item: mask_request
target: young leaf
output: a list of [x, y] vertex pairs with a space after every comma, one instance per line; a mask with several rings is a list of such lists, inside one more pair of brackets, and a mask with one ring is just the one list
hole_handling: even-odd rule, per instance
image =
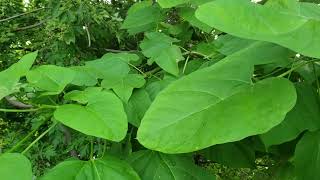
[[75, 160], [65, 161], [59, 164], [42, 177], [41, 176], [40, 180], [54, 180], [58, 179], [65, 180], [83, 179], [88, 180], [102, 180], [106, 179], [127, 180], [140, 180], [140, 179], [136, 172], [132, 168], [129, 164], [114, 157], [105, 155], [104, 158], [94, 160], [86, 161]]
[[138, 173], [141, 177], [142, 180], [191, 180], [195, 179], [208, 180], [215, 180], [215, 175], [211, 174], [197, 166], [193, 163], [192, 158], [184, 155], [168, 155], [153, 151], [146, 150], [142, 151], [139, 151], [132, 154], [128, 159], [129, 162]]
[[113, 79], [121, 79], [125, 77], [126, 77], [130, 70], [128, 63], [139, 60], [139, 56], [135, 54], [121, 53], [116, 54], [112, 53], [107, 53], [109, 54], [105, 54], [101, 59], [86, 62], [86, 67], [90, 69], [90, 71], [95, 72], [97, 78], [104, 79], [104, 78]]
[[306, 180], [304, 179], [313, 180], [317, 180], [320, 175], [319, 171], [318, 171], [320, 167], [319, 155], [320, 151], [320, 131], [315, 131], [317, 132], [307, 132], [298, 143], [296, 147], [294, 158], [294, 162], [295, 170], [297, 176], [297, 180]]
[[318, 58], [320, 57], [320, 37], [313, 35], [320, 31], [320, 16], [310, 12], [314, 11], [315, 12], [320, 10], [320, 7], [315, 4], [299, 3], [299, 12], [292, 11], [292, 8], [276, 8], [272, 6], [263, 6], [251, 2], [247, 0], [239, 0], [235, 1], [231, 0], [217, 0], [200, 6], [196, 12], [196, 17], [201, 21], [215, 28], [235, 36], [252, 39], [273, 42], [305, 55]]
[[145, 83], [145, 80], [143, 76], [142, 75], [134, 74], [128, 74], [127, 76], [121, 79], [117, 79], [113, 78], [109, 79], [110, 78], [106, 78], [102, 81], [101, 86], [107, 89], [113, 89], [114, 93], [115, 92], [126, 104], [131, 96], [131, 95], [134, 88], [138, 88], [142, 87]]
[[210, 33], [213, 29], [213, 28], [197, 19], [195, 16], [195, 9], [191, 8], [184, 7], [179, 9], [179, 14], [184, 20], [189, 22], [192, 26], [194, 26], [207, 33]]
[[22, 76], [25, 76], [31, 67], [37, 56], [38, 52], [34, 52], [28, 54], [24, 56], [16, 63], [7, 69], [1, 72], [0, 73], [0, 100], [6, 96], [11, 94], [15, 92], [16, 91], [15, 89], [16, 85], [19, 81]]
[[129, 33], [130, 34], [134, 34], [146, 31], [155, 30], [157, 26], [158, 23], [162, 21], [163, 17], [162, 16], [160, 7], [156, 5], [152, 5], [152, 1], [144, 1], [142, 2], [138, 2], [131, 6], [129, 10], [126, 18], [123, 23], [121, 28], [123, 29], [127, 29]]
[[72, 82], [75, 76], [75, 72], [68, 68], [56, 66], [54, 65], [44, 65], [36, 68], [28, 72], [27, 77], [28, 82], [43, 91], [47, 91], [49, 92], [45, 94], [57, 94], [61, 93], [68, 84]]
[[284, 121], [266, 133], [260, 136], [266, 146], [281, 144], [289, 141], [294, 139], [301, 133], [306, 130], [314, 131], [320, 128], [320, 124], [319, 120], [320, 114], [320, 103], [317, 94], [313, 88], [305, 83], [296, 84], [297, 96], [297, 102], [295, 106], [287, 115]]
[[122, 103], [112, 92], [106, 91], [102, 91], [101, 88], [88, 88], [83, 92], [79, 91], [71, 92], [73, 95], [67, 94], [66, 98], [82, 103], [86, 104], [86, 106], [79, 105], [75, 104], [68, 104], [60, 106], [54, 113], [54, 118], [69, 127], [79, 131], [85, 134], [106, 139], [114, 141], [121, 141], [125, 137], [127, 130], [127, 120]]
[[[168, 153], [181, 153], [195, 151], [214, 145], [240, 140], [249, 136], [264, 133], [280, 123], [284, 118], [287, 112], [294, 106], [296, 99], [296, 95], [294, 87], [288, 80], [280, 78], [273, 78], [264, 80], [252, 85], [250, 79], [253, 72], [253, 64], [265, 63], [278, 58], [278, 56], [282, 54], [286, 55], [286, 51], [279, 47], [263, 43], [258, 43], [230, 56], [208, 68], [201, 69], [172, 83], [158, 95], [151, 106], [146, 113], [139, 128], [137, 138], [141, 144], [150, 149]], [[269, 53], [273, 50], [274, 54]]]
[[32, 178], [32, 169], [30, 161], [24, 156], [20, 154], [16, 153], [8, 153], [0, 155], [0, 173], [1, 179], [16, 180], [31, 180]]
[[164, 34], [157, 32], [151, 32], [153, 33], [148, 33], [145, 35], [145, 39], [141, 42], [140, 46], [142, 50], [142, 52], [145, 56], [150, 58], [149, 62], [151, 63], [155, 62], [164, 70], [176, 76], [179, 74], [178, 62], [184, 59], [181, 52], [179, 47], [175, 45], [172, 43], [177, 42], [177, 40], [170, 37]]

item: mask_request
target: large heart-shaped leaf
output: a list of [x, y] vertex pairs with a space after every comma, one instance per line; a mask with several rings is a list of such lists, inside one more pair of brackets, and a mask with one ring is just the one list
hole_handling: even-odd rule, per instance
[[31, 180], [32, 178], [32, 169], [30, 161], [24, 156], [20, 154], [16, 153], [8, 153], [6, 154], [2, 154], [0, 157], [0, 175], [1, 179], [12, 180]]
[[[275, 7], [271, 5], [265, 6], [253, 3], [247, 0], [217, 0], [205, 4], [199, 7], [196, 13], [196, 17], [203, 22], [215, 28], [233, 35], [245, 38], [273, 42], [291, 49], [305, 55], [320, 58], [320, 36], [315, 35], [320, 31], [320, 15], [312, 12], [320, 11], [320, 7], [315, 4], [307, 3], [296, 3], [298, 7], [292, 7], [292, 5], [279, 6]], [[299, 11], [291, 10], [293, 9], [299, 9]]]
[[319, 119], [320, 115], [320, 103], [318, 97], [318, 95], [314, 89], [309, 85], [305, 83], [296, 84], [297, 96], [297, 102], [295, 106], [287, 115], [284, 121], [266, 133], [260, 136], [267, 147], [268, 146], [275, 145], [283, 143], [294, 139], [301, 133], [306, 130], [314, 131], [320, 128], [320, 123]]
[[142, 50], [142, 52], [145, 56], [150, 58], [149, 62], [151, 63], [156, 62], [161, 68], [169, 73], [170, 73], [177, 76], [179, 72], [178, 63], [180, 61], [184, 59], [180, 50], [178, 46], [172, 44], [175, 42], [179, 42], [177, 40], [170, 37], [162, 33], [156, 32], [151, 32], [153, 33], [148, 33], [145, 35], [145, 39], [141, 42], [140, 46]]
[[125, 137], [127, 130], [127, 120], [126, 116], [121, 100], [117, 98], [117, 96], [111, 92], [101, 90], [101, 88], [89, 88], [84, 91], [73, 91], [66, 95], [65, 98], [71, 100], [76, 101], [83, 104], [87, 104], [85, 106], [76, 104], [68, 104], [60, 106], [54, 113], [54, 117], [63, 124], [81, 132], [88, 135], [99, 137], [114, 141], [121, 141]]
[[24, 56], [16, 63], [7, 69], [1, 72], [0, 73], [0, 100], [4, 97], [13, 93], [16, 91], [15, 88], [21, 77], [26, 75], [36, 58], [38, 53], [37, 52], [33, 52], [28, 54]]
[[142, 180], [195, 180], [197, 179], [202, 180], [214, 180], [215, 176], [200, 168], [196, 166], [193, 162], [192, 157], [181, 155], [168, 155], [160, 153], [153, 151], [146, 150], [144, 151], [139, 151], [132, 154], [128, 159], [129, 162], [138, 173]]
[[297, 180], [318, 180], [320, 176], [320, 171], [319, 173], [320, 165], [320, 131], [315, 131], [317, 132], [307, 132], [298, 143], [296, 147], [294, 158], [295, 171], [297, 176]]
[[[150, 149], [168, 153], [181, 153], [194, 151], [214, 145], [240, 140], [249, 136], [264, 133], [280, 123], [284, 118], [287, 112], [291, 110], [295, 103], [296, 99], [296, 95], [294, 87], [288, 80], [280, 78], [272, 78], [261, 81], [253, 85], [250, 79], [253, 72], [253, 64], [258, 64], [277, 59], [282, 55], [286, 55], [286, 51], [280, 47], [268, 44], [259, 43], [232, 55], [208, 68], [201, 69], [172, 83], [158, 95], [146, 113], [142, 121], [139, 129], [137, 138], [141, 144]], [[274, 54], [270, 53], [271, 50]]]
[[140, 180], [140, 179], [136, 172], [132, 168], [129, 164], [114, 157], [110, 156], [105, 156], [101, 159], [92, 160], [88, 161], [73, 160], [62, 162], [52, 169], [39, 180], [55, 180], [59, 179], [64, 180], [102, 180], [106, 179], [123, 180]]
[[191, 0], [158, 0], [158, 2], [162, 8], [169, 8], [182, 4], [187, 3]]
[[72, 82], [75, 76], [75, 72], [69, 68], [61, 67], [53, 65], [44, 65], [36, 68], [28, 72], [27, 77], [28, 82], [43, 91], [47, 91], [49, 92], [45, 94], [57, 94], [61, 93], [68, 84]]

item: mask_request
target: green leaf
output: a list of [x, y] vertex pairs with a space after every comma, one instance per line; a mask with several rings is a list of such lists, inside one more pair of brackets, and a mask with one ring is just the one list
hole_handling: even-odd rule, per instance
[[127, 120], [122, 103], [114, 94], [108, 91], [103, 91], [99, 88], [92, 87], [87, 89], [84, 91], [73, 91], [66, 95], [65, 98], [71, 100], [86, 104], [86, 106], [79, 105], [75, 104], [68, 104], [60, 106], [54, 113], [54, 118], [69, 127], [79, 131], [85, 134], [106, 139], [113, 141], [121, 141], [125, 137], [127, 130]]
[[0, 100], [6, 96], [11, 94], [17, 91], [16, 86], [22, 76], [25, 76], [31, 67], [35, 60], [38, 54], [37, 50], [36, 52], [30, 53], [24, 56], [16, 63], [7, 69], [1, 72], [0, 73]]
[[125, 77], [126, 77], [130, 70], [128, 63], [139, 60], [139, 56], [135, 55], [137, 54], [121, 53], [116, 54], [114, 53], [107, 53], [109, 54], [105, 54], [101, 59], [86, 62], [86, 67], [88, 67], [89, 68], [91, 72], [95, 72], [96, 76], [97, 77], [101, 79], [107, 78], [110, 79], [121, 79]]
[[102, 180], [106, 179], [127, 180], [140, 180], [140, 179], [136, 172], [132, 168], [129, 164], [114, 157], [110, 156], [104, 156], [104, 158], [95, 160], [85, 161], [75, 160], [65, 161], [59, 164], [52, 169], [39, 180], [54, 180], [58, 179], [65, 180]]
[[151, 104], [152, 101], [151, 100], [148, 93], [145, 89], [138, 89], [133, 92], [133, 93], [127, 104], [126, 109], [128, 117], [128, 121], [132, 124], [137, 127], [139, 127], [141, 119], [142, 119], [145, 113]]
[[0, 155], [0, 173], [1, 179], [14, 180], [31, 180], [32, 178], [32, 169], [30, 161], [24, 156], [22, 154], [14, 153], [8, 153]]
[[265, 63], [277, 58], [282, 54], [286, 55], [286, 50], [280, 47], [264, 43], [258, 43], [230, 56], [208, 68], [204, 68], [182, 78], [172, 83], [158, 95], [146, 113], [139, 128], [137, 138], [141, 144], [150, 149], [168, 153], [181, 153], [195, 151], [217, 144], [237, 141], [249, 136], [264, 133], [280, 123], [284, 118], [287, 112], [293, 108], [296, 100], [296, 95], [294, 87], [288, 80], [280, 78], [273, 78], [264, 80], [253, 85], [250, 79], [253, 72], [253, 64]]
[[295, 170], [297, 176], [297, 180], [317, 180], [320, 176], [319, 172], [320, 164], [319, 158], [320, 148], [320, 131], [315, 131], [317, 132], [307, 132], [298, 143], [296, 147], [294, 158], [294, 162]]
[[118, 79], [106, 78], [102, 81], [101, 86], [107, 89], [113, 89], [114, 93], [115, 92], [126, 104], [131, 96], [131, 95], [134, 88], [138, 88], [142, 87], [145, 83], [145, 80], [143, 76], [142, 75], [134, 74], [128, 74], [127, 76], [121, 79]]
[[153, 151], [146, 150], [144, 151], [139, 151], [132, 154], [128, 159], [129, 162], [138, 173], [142, 180], [192, 180], [196, 179], [207, 180], [214, 180], [215, 176], [196, 166], [192, 160], [192, 157], [181, 155], [168, 155], [160, 153]]
[[225, 55], [230, 55], [247, 47], [256, 42], [257, 41], [245, 39], [239, 38], [228, 34], [226, 35], [219, 36], [217, 40], [215, 42], [214, 40], [214, 45], [217, 46], [217, 50], [221, 53]]
[[300, 11], [298, 12], [293, 11], [292, 8], [282, 8], [270, 6], [264, 6], [253, 3], [247, 0], [217, 0], [200, 6], [196, 12], [196, 17], [201, 21], [215, 28], [235, 36], [252, 39], [273, 42], [293, 50], [304, 55], [319, 58], [320, 56], [320, 37], [313, 35], [320, 31], [320, 19], [318, 15], [309, 11], [313, 12], [320, 11], [320, 7], [315, 4], [302, 3], [298, 3]]
[[304, 83], [296, 84], [297, 96], [297, 102], [295, 106], [287, 115], [283, 122], [266, 133], [260, 136], [266, 146], [281, 144], [289, 141], [294, 139], [301, 133], [306, 130], [314, 131], [320, 128], [320, 124], [319, 120], [320, 114], [320, 104], [318, 96], [315, 90], [311, 86]]
[[195, 9], [186, 7], [179, 9], [179, 14], [184, 20], [189, 22], [192, 26], [194, 26], [207, 33], [210, 33], [213, 29], [213, 28], [197, 19], [195, 16]]
[[200, 152], [203, 156], [210, 160], [214, 161], [232, 168], [254, 168], [255, 166], [255, 153], [254, 149], [251, 148], [250, 144], [246, 142], [241, 141], [239, 142], [229, 143], [216, 145], [209, 148], [205, 149]]
[[134, 34], [147, 31], [154, 30], [157, 28], [157, 24], [162, 21], [163, 17], [162, 18], [161, 10], [159, 6], [154, 5], [153, 6], [151, 1], [145, 1], [141, 2], [138, 2], [131, 6], [129, 10], [125, 20], [121, 27], [123, 29], [127, 29], [129, 33], [130, 34]]
[[178, 42], [177, 40], [166, 35], [158, 32], [151, 32], [153, 33], [148, 33], [145, 35], [145, 39], [141, 42], [140, 46], [142, 50], [142, 52], [146, 57], [150, 58], [149, 62], [151, 63], [155, 62], [164, 70], [176, 76], [179, 74], [178, 62], [184, 59], [182, 55], [179, 47], [175, 45], [173, 45], [174, 42]]
[[191, 0], [158, 0], [158, 2], [162, 8], [169, 8], [179, 5], [184, 4], [189, 2]]
[[54, 65], [42, 65], [28, 72], [27, 77], [27, 79], [29, 83], [43, 91], [48, 91], [47, 95], [48, 94], [57, 94], [61, 93], [68, 84], [72, 82], [75, 76], [75, 72], [68, 68], [56, 66]]
[[84, 66], [76, 66], [69, 68], [72, 69], [75, 73], [75, 75], [71, 83], [78, 86], [93, 86], [97, 84], [97, 79], [94, 73], [88, 67]]

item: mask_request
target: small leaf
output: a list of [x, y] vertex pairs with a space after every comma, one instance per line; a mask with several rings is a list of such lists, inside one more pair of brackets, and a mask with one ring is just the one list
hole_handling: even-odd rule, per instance
[[192, 26], [196, 27], [203, 31], [207, 33], [210, 33], [213, 29], [213, 28], [197, 19], [195, 16], [195, 9], [191, 8], [184, 7], [179, 9], [179, 14], [184, 20], [189, 22]]
[[84, 92], [79, 91], [75, 91], [70, 93], [66, 95], [66, 98], [77, 101], [81, 103], [87, 103], [86, 106], [79, 105], [75, 104], [68, 104], [60, 106], [54, 113], [55, 119], [59, 121], [65, 125], [69, 127], [79, 131], [85, 134], [110, 140], [115, 141], [121, 141], [125, 137], [127, 130], [127, 120], [122, 103], [114, 94], [108, 91], [101, 91], [101, 88], [93, 88], [95, 87], [86, 89]]
[[24, 156], [20, 154], [16, 153], [8, 153], [0, 155], [0, 173], [1, 179], [14, 180], [31, 180], [32, 178], [32, 169], [30, 161]]
[[86, 162], [86, 161], [75, 160], [65, 161], [59, 164], [52, 169], [39, 180], [54, 180], [58, 179], [65, 180], [76, 180], [74, 179], [81, 180], [102, 180], [106, 179], [127, 180], [140, 180], [140, 179], [136, 172], [131, 168], [129, 164], [114, 157], [105, 155], [102, 159], [91, 160]]
[[113, 89], [114, 93], [115, 92], [126, 104], [131, 96], [131, 95], [134, 88], [138, 88], [142, 87], [145, 83], [145, 80], [143, 76], [136, 74], [128, 74], [127, 76], [121, 79], [116, 79], [106, 78], [102, 81], [101, 86], [107, 89]]
[[129, 33], [130, 34], [134, 34], [147, 31], [154, 30], [156, 29], [158, 23], [162, 21], [163, 18], [159, 6], [154, 5], [153, 6], [151, 1], [145, 1], [141, 2], [138, 2], [131, 6], [129, 10], [126, 18], [123, 23], [121, 27], [123, 29], [127, 29]]
[[319, 156], [320, 152], [320, 131], [315, 131], [317, 132], [307, 132], [298, 143], [296, 147], [294, 158], [294, 162], [295, 170], [297, 176], [297, 180], [318, 180], [320, 176], [319, 170], [320, 166]]
[[86, 67], [90, 69], [90, 71], [95, 72], [96, 77], [102, 79], [106, 78], [111, 79], [121, 79], [125, 77], [126, 77], [130, 70], [128, 63], [139, 60], [139, 56], [135, 54], [121, 53], [116, 54], [112, 53], [107, 53], [109, 54], [105, 54], [101, 59], [86, 62]]
[[75, 72], [68, 68], [56, 66], [54, 65], [42, 65], [30, 71], [27, 75], [27, 79], [29, 82], [31, 84], [43, 91], [48, 91], [48, 94], [58, 94], [62, 92], [67, 85], [73, 81], [75, 74]]
[[184, 59], [180, 50], [178, 46], [171, 44], [178, 41], [164, 34], [157, 32], [151, 32], [153, 33], [148, 33], [145, 35], [145, 39], [141, 42], [140, 46], [142, 50], [142, 52], [145, 56], [150, 58], [150, 63], [156, 62], [160, 67], [169, 73], [173, 74], [173, 75], [177, 76], [179, 72], [178, 63], [180, 61]]
[[25, 76], [31, 67], [35, 60], [38, 54], [37, 50], [36, 52], [30, 53], [22, 57], [21, 60], [14, 64], [10, 67], [4, 71], [0, 72], [0, 100], [6, 96], [11, 94], [15, 92], [16, 90], [16, 86], [22, 76]]
[[195, 165], [191, 157], [183, 155], [169, 155], [160, 153], [153, 151], [145, 150], [143, 151], [139, 151], [132, 154], [128, 159], [129, 162], [138, 173], [141, 177], [142, 180], [190, 180], [196, 179], [203, 180], [214, 180], [215, 176]]

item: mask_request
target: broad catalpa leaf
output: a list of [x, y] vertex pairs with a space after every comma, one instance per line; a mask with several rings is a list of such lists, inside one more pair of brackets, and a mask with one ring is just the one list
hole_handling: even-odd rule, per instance
[[183, 153], [195, 151], [217, 144], [221, 144], [229, 142], [237, 141], [249, 136], [264, 133], [280, 123], [284, 118], [287, 112], [293, 108], [296, 100], [296, 94], [294, 86], [288, 80], [281, 78], [270, 78], [252, 85], [251, 78], [253, 71], [253, 65], [269, 62], [276, 59], [280, 56], [287, 55], [287, 49], [271, 44], [262, 42], [253, 45], [234, 54], [207, 68], [203, 68], [172, 83], [158, 95], [146, 113], [139, 128], [137, 138], [141, 144], [150, 149], [168, 153]]
[[32, 178], [32, 169], [30, 161], [24, 156], [22, 154], [14, 153], [7, 153], [0, 155], [0, 173], [1, 179], [14, 180], [31, 180]]
[[76, 160], [65, 161], [59, 164], [52, 169], [39, 180], [55, 180], [59, 179], [64, 180], [102, 180], [106, 179], [123, 180], [141, 180], [137, 174], [129, 164], [124, 161], [118, 159], [108, 155], [106, 155], [102, 158], [88, 161], [84, 161]]
[[297, 180], [318, 180], [320, 176], [319, 167], [320, 169], [319, 153], [320, 155], [320, 131], [315, 131], [317, 132], [309, 132], [305, 133], [301, 140], [300, 140], [296, 146], [294, 158], [294, 162], [295, 170], [297, 176]]
[[132, 94], [133, 89], [142, 87], [145, 83], [145, 81], [144, 76], [137, 74], [128, 74], [127, 76], [121, 79], [117, 79], [113, 78], [109, 79], [110, 78], [106, 78], [102, 81], [101, 86], [107, 89], [111, 89], [126, 103], [127, 103]]
[[301, 133], [306, 130], [314, 131], [320, 128], [320, 123], [319, 119], [320, 115], [320, 103], [316, 92], [313, 87], [305, 83], [296, 84], [297, 96], [297, 102], [295, 106], [287, 115], [284, 121], [266, 133], [260, 136], [265, 145], [268, 146], [280, 144], [290, 141], [294, 139]]
[[56, 66], [54, 65], [42, 65], [28, 72], [27, 77], [28, 82], [42, 91], [46, 91], [49, 92], [45, 94], [58, 94], [62, 92], [67, 85], [73, 81], [75, 74], [75, 72], [69, 68]]
[[174, 42], [178, 42], [179, 41], [159, 32], [151, 32], [153, 33], [148, 33], [145, 35], [145, 39], [141, 42], [140, 47], [142, 49], [142, 53], [147, 57], [150, 58], [149, 62], [151, 63], [156, 62], [161, 68], [167, 72], [176, 76], [179, 74], [178, 62], [184, 59], [181, 52], [179, 47], [175, 45], [173, 45]]
[[109, 54], [105, 54], [101, 59], [86, 62], [86, 67], [90, 69], [90, 71], [95, 72], [97, 77], [101, 79], [107, 78], [110, 79], [121, 79], [125, 77], [126, 77], [130, 70], [128, 63], [136, 61], [140, 60], [139, 59], [139, 58], [136, 54], [122, 53], [114, 54], [116, 53], [107, 53]]
[[[313, 13], [318, 11], [320, 11], [320, 7], [315, 4], [307, 3], [296, 3], [297, 5], [292, 4], [281, 6], [268, 5], [264, 6], [250, 2], [249, 0], [216, 0], [200, 6], [196, 12], [196, 17], [201, 21], [213, 27], [232, 35], [244, 38], [266, 41], [273, 42], [293, 50], [304, 55], [319, 58], [320, 56], [320, 36], [314, 35], [320, 32], [320, 18], [319, 13]], [[299, 11], [295, 11], [294, 8], [299, 9]]]
[[83, 133], [89, 135], [106, 139], [113, 141], [121, 141], [125, 137], [127, 130], [127, 120], [125, 112], [121, 101], [116, 95], [111, 92], [103, 90], [97, 87], [91, 87], [93, 88], [88, 88], [84, 91], [73, 91], [65, 95], [66, 99], [75, 101], [87, 105], [72, 104], [68, 104], [60, 106], [54, 113], [54, 118], [60, 122], [67, 126]]
[[31, 67], [34, 62], [36, 58], [38, 53], [37, 52], [33, 52], [28, 54], [24, 56], [16, 63], [7, 69], [1, 72], [0, 73], [0, 100], [6, 96], [11, 94], [15, 92], [16, 90], [16, 86], [22, 76], [25, 76]]
[[215, 176], [201, 168], [196, 166], [193, 161], [192, 157], [187, 156], [183, 155], [169, 155], [153, 151], [147, 150], [143, 150], [145, 151], [140, 151], [136, 152], [129, 156], [128, 161], [138, 173], [142, 180], [202, 180], [214, 180]]
[[75, 73], [75, 75], [71, 83], [78, 86], [92, 86], [96, 85], [98, 81], [97, 80], [97, 76], [96, 78], [95, 73], [90, 71], [90, 68], [89, 68], [85, 66], [73, 66], [75, 67], [70, 67]]
[[127, 29], [129, 33], [130, 34], [134, 34], [147, 31], [154, 30], [157, 28], [157, 24], [161, 22], [163, 18], [160, 7], [156, 5], [153, 5], [151, 1], [144, 1], [142, 2], [138, 2], [131, 6], [125, 19], [121, 27], [123, 29]]
[[213, 29], [213, 28], [197, 19], [195, 16], [195, 10], [194, 8], [184, 7], [179, 9], [179, 14], [184, 20], [188, 22], [193, 26], [198, 28], [203, 31], [207, 33], [210, 33]]

